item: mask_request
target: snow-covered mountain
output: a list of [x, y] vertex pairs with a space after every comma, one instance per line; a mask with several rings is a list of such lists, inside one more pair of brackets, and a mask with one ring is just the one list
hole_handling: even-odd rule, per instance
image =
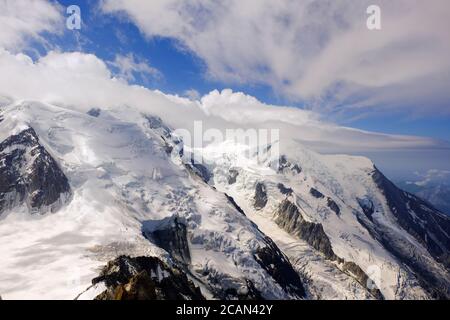
[[440, 183], [432, 183], [424, 185], [418, 185], [415, 183], [408, 181], [404, 181], [397, 183], [399, 187], [431, 203], [434, 207], [450, 216], [450, 183], [446, 182]]
[[[80, 108], [25, 101], [4, 101], [0, 110], [0, 240], [0, 295], [4, 298], [122, 299], [145, 298], [179, 299], [407, 299], [450, 298], [450, 219], [418, 198], [397, 188], [366, 158], [342, 155], [322, 155], [309, 150], [293, 138], [282, 146], [276, 158], [270, 151], [273, 145], [260, 145], [255, 149], [226, 140], [194, 149], [172, 128], [171, 113], [155, 105], [145, 110], [127, 106], [84, 111]], [[177, 122], [191, 109], [174, 99], [179, 104]], [[186, 155], [193, 155], [202, 162], [186, 161]]]

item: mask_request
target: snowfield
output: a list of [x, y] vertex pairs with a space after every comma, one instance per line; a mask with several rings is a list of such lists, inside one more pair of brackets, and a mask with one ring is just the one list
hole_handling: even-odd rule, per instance
[[[31, 128], [36, 132], [40, 143], [55, 160], [68, 179], [71, 190], [70, 198], [61, 198], [62, 207], [54, 213], [44, 208], [33, 214], [25, 203], [0, 209], [0, 295], [6, 299], [92, 299], [104, 289], [101, 284], [87, 291], [105, 263], [119, 256], [156, 256], [169, 265], [180, 265], [206, 298], [227, 298], [230, 293], [250, 295], [253, 287], [266, 299], [374, 299], [374, 293], [368, 291], [364, 276], [368, 277], [385, 299], [427, 299], [435, 297], [429, 288], [435, 282], [425, 279], [406, 257], [405, 251], [412, 257], [420, 257], [420, 270], [429, 271], [447, 285], [440, 294], [447, 295], [450, 282], [449, 269], [427, 245], [400, 225], [384, 193], [372, 178], [374, 164], [366, 158], [341, 155], [321, 155], [309, 150], [293, 138], [279, 147], [283, 159], [267, 157], [262, 162], [255, 159], [262, 155], [255, 152], [253, 158], [243, 157], [249, 150], [230, 141], [206, 145], [201, 150], [185, 145], [171, 130], [171, 119], [158, 108], [149, 108], [147, 113], [128, 106], [88, 112], [84, 110], [35, 102], [20, 101], [7, 103], [1, 109], [0, 142]], [[334, 253], [340, 259], [332, 260], [298, 235], [282, 228], [279, 222], [279, 206], [286, 199], [297, 207], [305, 223], [321, 225]], [[284, 255], [272, 249], [270, 257], [284, 266], [291, 265], [299, 275], [306, 292], [304, 297], [284, 286], [285, 279], [276, 275], [276, 266], [262, 262], [260, 250], [269, 246], [269, 237]], [[165, 228], [180, 227], [186, 229], [186, 243], [183, 247], [183, 230], [177, 234], [181, 240], [163, 244], [152, 240], [150, 235]], [[200, 168], [183, 162], [182, 158], [172, 151], [180, 148], [187, 153], [191, 152], [206, 161]], [[449, 246], [441, 238], [450, 235], [447, 225], [443, 225], [436, 240], [448, 258]], [[344, 262], [351, 262], [362, 271], [357, 271], [344, 268]], [[395, 250], [387, 246], [382, 240], [395, 239]], [[364, 209], [362, 203], [370, 204], [372, 211], [364, 215]], [[420, 220], [411, 208], [410, 214], [415, 222]], [[5, 157], [12, 151], [10, 147], [2, 151]], [[258, 196], [264, 206], [254, 206]], [[262, 194], [256, 196], [259, 183]]]

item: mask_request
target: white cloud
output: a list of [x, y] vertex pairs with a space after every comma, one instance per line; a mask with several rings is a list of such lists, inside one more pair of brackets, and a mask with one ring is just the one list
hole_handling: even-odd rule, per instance
[[185, 96], [191, 100], [196, 101], [200, 99], [201, 97], [200, 93], [197, 90], [193, 89], [189, 89], [184, 92], [184, 96]]
[[109, 64], [114, 67], [118, 69], [118, 75], [128, 81], [132, 82], [136, 80], [135, 77], [136, 75], [140, 75], [144, 77], [149, 77], [153, 79], [157, 79], [162, 78], [161, 72], [155, 68], [151, 67], [148, 62], [141, 59], [136, 58], [134, 54], [130, 53], [126, 55], [117, 54], [114, 61]]
[[[181, 0], [157, 0], [153, 1], [127, 0], [102, 0], [102, 7], [105, 12], [124, 14], [135, 23], [147, 37], [159, 36], [176, 38], [187, 48], [205, 61], [210, 76], [223, 81], [268, 84], [281, 94], [306, 103], [311, 106], [328, 107], [334, 112], [339, 104], [340, 110], [351, 111], [364, 109], [382, 104], [389, 108], [410, 105], [423, 112], [450, 112], [448, 104], [450, 93], [443, 84], [450, 82], [450, 41], [448, 35], [450, 28], [450, 2], [443, 0], [424, 1], [416, 0], [379, 0], [375, 2], [382, 8], [382, 30], [373, 32], [366, 28], [366, 8], [374, 1], [334, 0], [273, 1], [269, 0], [224, 0], [220, 1], [204, 0], [185, 1]], [[331, 96], [333, 100], [323, 99]]]
[[[214, 91], [203, 97], [198, 101], [193, 101], [186, 98], [168, 95], [139, 86], [131, 85], [123, 79], [115, 78], [105, 62], [94, 55], [77, 52], [66, 53], [52, 52], [36, 61], [23, 54], [13, 54], [5, 50], [0, 51], [0, 105], [4, 105], [14, 100], [34, 100], [64, 106], [80, 112], [86, 112], [92, 108], [112, 109], [130, 106], [142, 112], [158, 115], [174, 129], [181, 128], [193, 131], [194, 121], [199, 120], [203, 121], [204, 129], [213, 128], [221, 130], [242, 128], [243, 129], [280, 129], [281, 149], [300, 143], [316, 151], [330, 153], [373, 154], [398, 153], [403, 151], [412, 152], [413, 156], [409, 155], [407, 161], [411, 171], [424, 169], [413, 165], [417, 155], [423, 155], [428, 163], [428, 167], [439, 167], [429, 165], [430, 161], [442, 159], [446, 162], [444, 168], [448, 167], [449, 146], [432, 139], [417, 137], [380, 134], [342, 127], [322, 121], [317, 113], [289, 107], [267, 105], [250, 96], [228, 90]], [[390, 167], [389, 161], [384, 167]], [[401, 163], [401, 167], [405, 167], [405, 163]]]
[[192, 129], [195, 120], [203, 120], [205, 127], [218, 128], [279, 128], [284, 140], [295, 140], [316, 150], [326, 152], [350, 152], [365, 150], [430, 149], [442, 147], [449, 148], [434, 140], [426, 138], [380, 134], [342, 127], [322, 121], [317, 113], [289, 107], [267, 105], [250, 96], [240, 93], [235, 93], [228, 89], [221, 92], [214, 91], [203, 97], [198, 101], [167, 95], [138, 86], [129, 84], [123, 79], [115, 78], [105, 62], [94, 55], [77, 52], [66, 53], [52, 52], [35, 62], [29, 57], [23, 54], [12, 54], [4, 50], [0, 50], [0, 95], [9, 99], [34, 100], [67, 106], [83, 112], [95, 107], [106, 109], [121, 107], [126, 105], [161, 116], [174, 128]]
[[448, 184], [450, 181], [450, 171], [448, 170], [431, 169], [424, 173], [420, 173], [418, 172], [414, 173], [421, 179], [419, 181], [413, 182], [416, 185], [421, 187], [437, 185], [443, 184], [441, 183]]
[[64, 26], [62, 13], [59, 6], [55, 3], [43, 0], [0, 0], [0, 47], [18, 51], [25, 43], [28, 39], [42, 40], [41, 33], [44, 32], [56, 33], [61, 32]]

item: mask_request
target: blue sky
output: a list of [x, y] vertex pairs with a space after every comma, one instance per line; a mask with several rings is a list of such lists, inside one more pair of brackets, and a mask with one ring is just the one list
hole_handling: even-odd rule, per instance
[[[277, 120], [289, 123], [294, 117], [299, 125], [290, 135], [302, 138], [316, 151], [330, 153], [346, 153], [368, 156], [385, 172], [394, 177], [415, 176], [415, 171], [450, 170], [450, 122], [450, 37], [450, 1], [435, 0], [432, 6], [427, 2], [399, 0], [378, 0], [382, 19], [381, 30], [371, 30], [366, 26], [368, 0], [302, 0], [297, 1], [279, 0], [205, 0], [197, 1], [175, 0], [90, 0], [86, 1], [64, 0], [11, 0], [4, 3], [0, 17], [0, 63], [4, 68], [0, 78], [0, 96], [67, 104], [73, 107], [105, 107], [111, 104], [146, 104], [148, 100], [135, 98], [134, 84], [189, 98], [191, 103], [202, 108], [214, 105], [224, 118], [234, 117], [239, 124], [248, 109], [256, 113], [248, 120], [265, 123]], [[81, 30], [69, 30], [66, 26], [66, 8], [74, 4], [80, 6], [82, 22]], [[285, 106], [314, 111], [308, 112], [278, 106]], [[342, 126], [369, 131], [349, 130]], [[140, 90], [158, 96], [152, 90]], [[204, 102], [195, 101], [205, 95]], [[116, 83], [124, 85], [117, 90]], [[28, 77], [15, 77], [27, 73]], [[319, 125], [310, 127], [304, 123]]]
[[[159, 70], [164, 76], [159, 80], [138, 77], [134, 83], [160, 90], [166, 93], [183, 95], [185, 91], [195, 89], [202, 95], [206, 94], [215, 89], [221, 90], [229, 87], [235, 91], [242, 91], [259, 99], [264, 102], [277, 105], [286, 103], [295, 104], [274, 93], [269, 86], [249, 84], [237, 85], [233, 83], [216, 81], [205, 76], [206, 67], [203, 61], [193, 53], [181, 48], [177, 40], [166, 37], [155, 37], [151, 39], [145, 38], [136, 25], [128, 21], [112, 15], [106, 16], [98, 13], [97, 0], [90, 0], [86, 1], [75, 1], [81, 9], [83, 22], [81, 30], [66, 31], [63, 37], [59, 36], [51, 36], [53, 43], [58, 45], [62, 51], [82, 51], [95, 54], [104, 61], [112, 61], [117, 54], [127, 55], [132, 52], [137, 58], [145, 60], [153, 67]], [[66, 7], [74, 3], [74, 0], [60, 0], [59, 3]]]
[[[187, 50], [180, 40], [163, 36], [146, 37], [134, 22], [121, 16], [112, 14], [106, 15], [99, 12], [98, 2], [94, 0], [86, 1], [60, 0], [61, 5], [66, 6], [77, 3], [81, 8], [83, 22], [82, 29], [78, 31], [67, 31], [62, 35], [50, 35], [51, 42], [63, 51], [81, 51], [93, 53], [105, 61], [113, 61], [117, 54], [124, 55], [132, 53], [136, 58], [147, 63], [160, 72], [162, 76], [157, 78], [137, 74], [133, 82], [154, 89], [158, 89], [164, 92], [182, 95], [188, 90], [195, 89], [201, 96], [215, 89], [231, 88], [235, 91], [242, 91], [257, 98], [266, 103], [278, 105], [289, 105], [303, 108], [306, 104], [300, 99], [294, 99], [290, 96], [276, 90], [270, 85], [251, 81], [240, 83], [214, 78], [207, 76], [208, 65], [204, 60], [191, 50]], [[450, 141], [450, 112], [435, 112], [411, 111], [407, 105], [411, 101], [405, 101], [402, 107], [391, 111], [354, 113], [339, 115], [323, 113], [326, 118], [347, 126], [378, 132], [425, 136]], [[333, 95], [328, 95], [320, 102], [325, 105], [333, 102]], [[369, 110], [376, 110], [379, 105], [375, 102]], [[432, 105], [423, 108], [434, 109]]]

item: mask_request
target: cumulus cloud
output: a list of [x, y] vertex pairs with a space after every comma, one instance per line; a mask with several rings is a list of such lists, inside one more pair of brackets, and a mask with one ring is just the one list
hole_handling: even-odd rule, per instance
[[200, 93], [197, 90], [193, 89], [189, 89], [184, 92], [184, 96], [185, 96], [191, 100], [195, 101], [200, 99], [201, 97]]
[[450, 80], [450, 43], [448, 35], [450, 28], [450, 3], [445, 0], [422, 1], [418, 0], [376, 0], [382, 11], [382, 31], [369, 31], [366, 27], [366, 9], [374, 1], [332, 0], [273, 1], [269, 0], [224, 0], [220, 1], [204, 0], [185, 1], [181, 0], [156, 0], [151, 2], [136, 0], [102, 0], [102, 8], [104, 12], [123, 15], [135, 23], [146, 37], [162, 36], [177, 39], [182, 45], [205, 61], [209, 76], [222, 81], [270, 85], [276, 91], [311, 107], [328, 108], [332, 111], [358, 111], [382, 105], [386, 108], [405, 106], [414, 106], [420, 112], [450, 112], [448, 105], [450, 94], [444, 84]]
[[57, 33], [63, 29], [63, 17], [61, 9], [58, 5], [53, 2], [42, 0], [0, 0], [0, 47], [19, 51], [22, 46], [30, 39], [39, 40], [43, 40], [40, 35], [44, 32]]
[[150, 66], [148, 62], [144, 60], [136, 58], [134, 54], [130, 53], [126, 55], [117, 54], [114, 61], [110, 62], [110, 65], [118, 70], [118, 75], [128, 81], [134, 82], [136, 79], [135, 77], [138, 75], [144, 78], [160, 79], [162, 76], [161, 72], [155, 68]]

